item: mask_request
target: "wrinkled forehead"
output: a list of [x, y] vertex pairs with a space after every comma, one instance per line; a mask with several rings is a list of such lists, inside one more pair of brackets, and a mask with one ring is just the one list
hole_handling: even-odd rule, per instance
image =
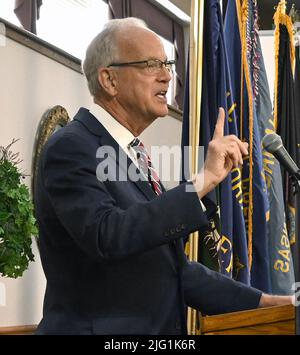
[[148, 29], [137, 27], [131, 27], [119, 33], [117, 39], [118, 46], [120, 59], [125, 60], [142, 60], [146, 59], [155, 58], [165, 60], [166, 58], [164, 47], [160, 39], [155, 33]]

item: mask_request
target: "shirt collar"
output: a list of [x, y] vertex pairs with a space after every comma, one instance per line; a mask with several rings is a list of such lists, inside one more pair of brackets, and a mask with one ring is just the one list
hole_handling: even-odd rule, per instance
[[122, 125], [109, 113], [103, 108], [97, 104], [93, 103], [89, 111], [91, 112], [104, 127], [110, 134], [123, 150], [128, 151], [128, 146], [132, 141], [135, 137], [129, 130]]

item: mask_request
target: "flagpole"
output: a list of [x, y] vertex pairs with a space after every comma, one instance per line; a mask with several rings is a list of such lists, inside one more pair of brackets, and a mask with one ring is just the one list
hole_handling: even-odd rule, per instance
[[243, 120], [247, 117], [244, 117], [243, 108], [246, 103], [244, 97], [244, 91], [246, 87], [248, 95], [248, 100], [249, 114], [248, 118], [249, 126], [249, 194], [249, 208], [247, 213], [248, 221], [247, 229], [248, 241], [248, 258], [249, 268], [251, 271], [253, 260], [253, 176], [254, 172], [253, 167], [254, 130], [254, 128], [253, 98], [251, 80], [247, 57], [247, 30], [248, 8], [248, 1], [244, 0], [236, 0], [236, 4], [239, 27], [241, 43], [241, 87], [240, 110], [241, 139], [243, 139]]
[[[201, 109], [202, 87], [202, 76], [203, 54], [203, 33], [204, 11], [204, 0], [191, 0], [191, 16], [190, 39], [190, 101], [189, 105], [190, 109], [190, 115], [189, 119], [190, 125], [190, 130], [189, 134], [190, 140], [189, 144], [192, 150], [191, 169], [191, 175], [194, 176], [198, 173], [198, 151], [199, 143], [200, 121]], [[198, 261], [198, 243], [199, 235], [197, 231], [189, 236], [189, 261]], [[192, 335], [196, 335], [197, 331], [197, 311], [189, 307], [187, 317], [187, 322], [188, 334]]]

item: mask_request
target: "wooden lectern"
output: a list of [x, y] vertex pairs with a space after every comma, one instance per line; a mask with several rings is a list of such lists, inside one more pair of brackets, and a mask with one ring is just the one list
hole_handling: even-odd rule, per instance
[[288, 305], [286, 306], [280, 306], [256, 309], [252, 310], [230, 313], [212, 316], [205, 316], [201, 317], [201, 335], [217, 335], [221, 334], [228, 335], [295, 335], [295, 309], [293, 305]]
[[[261, 335], [295, 335], [295, 308], [291, 305], [287, 306], [281, 306], [257, 309], [246, 311], [225, 314], [213, 316], [205, 316], [201, 317], [201, 334], [204, 335]], [[36, 325], [32, 326], [10, 327], [0, 327], [0, 335], [26, 335], [33, 334], [36, 329]]]

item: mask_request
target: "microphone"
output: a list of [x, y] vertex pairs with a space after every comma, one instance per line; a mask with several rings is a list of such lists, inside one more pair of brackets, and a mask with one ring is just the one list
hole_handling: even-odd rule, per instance
[[283, 145], [281, 137], [275, 133], [271, 133], [273, 134], [268, 134], [263, 137], [262, 142], [263, 147], [270, 153], [274, 155], [274, 156], [284, 167], [291, 175], [295, 175], [299, 173], [299, 169], [298, 167], [287, 151]]

